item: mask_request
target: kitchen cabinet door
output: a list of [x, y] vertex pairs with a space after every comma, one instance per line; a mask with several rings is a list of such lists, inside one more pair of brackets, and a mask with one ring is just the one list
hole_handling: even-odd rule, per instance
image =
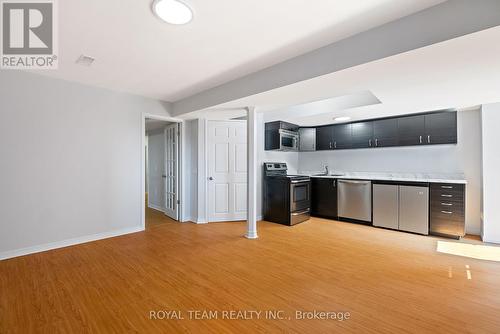
[[316, 150], [326, 150], [333, 149], [333, 126], [323, 126], [321, 127], [317, 127], [316, 130]]
[[425, 124], [426, 134], [424, 140], [426, 144], [457, 144], [457, 112], [443, 112], [439, 113], [425, 115]]
[[299, 131], [299, 151], [315, 151], [316, 149], [316, 128], [300, 128]]
[[399, 186], [399, 194], [400, 198], [399, 203], [399, 229], [405, 231], [427, 235], [429, 232], [429, 188], [420, 186]]
[[352, 148], [352, 124], [348, 123], [350, 124], [343, 124], [333, 125], [333, 148], [336, 149], [348, 149]]
[[399, 229], [399, 185], [377, 184], [373, 184], [373, 225], [375, 226], [393, 229]]
[[338, 215], [337, 202], [337, 180], [330, 178], [316, 178], [312, 177], [311, 180], [311, 215], [321, 217], [327, 218], [336, 219]]
[[375, 145], [373, 138], [373, 122], [369, 121], [367, 122], [362, 122], [352, 123], [351, 134], [352, 132], [352, 148], [365, 148], [374, 147]]
[[375, 147], [387, 147], [398, 146], [398, 118], [392, 118], [390, 119], [378, 120], [373, 122], [373, 133], [374, 143]]
[[425, 130], [425, 115], [418, 115], [416, 116], [411, 116], [398, 118], [398, 129], [399, 145], [402, 146], [415, 145], [419, 145], [424, 144]]

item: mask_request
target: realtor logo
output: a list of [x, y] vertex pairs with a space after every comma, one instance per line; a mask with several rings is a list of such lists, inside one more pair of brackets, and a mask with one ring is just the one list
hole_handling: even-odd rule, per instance
[[29, 1], [11, 0], [1, 0], [2, 34], [2, 53], [1, 68], [6, 69], [53, 69], [57, 68], [57, 56], [55, 53], [57, 49], [55, 13], [55, 4], [54, 0], [33, 0]]

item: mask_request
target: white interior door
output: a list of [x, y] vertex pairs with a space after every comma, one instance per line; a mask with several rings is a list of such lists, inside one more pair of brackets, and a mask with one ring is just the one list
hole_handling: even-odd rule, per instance
[[245, 220], [247, 213], [247, 130], [245, 121], [209, 121], [207, 128], [207, 151], [208, 175], [208, 222], [222, 221]]
[[179, 139], [178, 130], [178, 124], [174, 123], [166, 127], [164, 131], [165, 143], [165, 198], [165, 214], [173, 219], [178, 220], [178, 173], [179, 175], [178, 166], [178, 137]]

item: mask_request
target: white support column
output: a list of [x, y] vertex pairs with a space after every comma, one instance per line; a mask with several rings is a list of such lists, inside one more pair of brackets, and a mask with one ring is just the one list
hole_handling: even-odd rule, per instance
[[258, 239], [257, 230], [257, 158], [257, 120], [255, 107], [248, 107], [247, 110], [247, 232], [245, 237], [249, 239]]

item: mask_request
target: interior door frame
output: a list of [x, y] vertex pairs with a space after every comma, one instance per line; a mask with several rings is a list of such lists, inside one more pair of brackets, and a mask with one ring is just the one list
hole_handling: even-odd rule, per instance
[[[204, 163], [205, 181], [203, 185], [205, 196], [204, 202], [205, 208], [205, 221], [202, 223], [218, 223], [216, 222], [210, 222], [209, 213], [209, 204], [208, 193], [209, 181], [208, 176], [209, 178], [208, 171], [209, 167], [208, 158], [208, 131], [210, 122], [228, 122], [228, 121], [236, 123], [242, 123], [246, 124], [248, 120], [237, 120], [207, 119], [205, 123], [204, 132], [204, 140], [206, 144], [204, 145], [205, 165]], [[247, 144], [247, 150], [248, 148], [248, 142]], [[248, 207], [247, 209], [247, 215], [248, 213]], [[223, 222], [222, 220], [219, 222]]]
[[186, 173], [183, 173], [184, 166], [186, 166], [185, 145], [185, 122], [181, 119], [168, 116], [162, 116], [154, 114], [142, 113], [141, 120], [141, 176], [141, 221], [140, 225], [142, 230], [145, 230], [146, 211], [145, 202], [146, 201], [145, 194], [146, 180], [145, 182], [146, 174], [146, 156], [144, 146], [145, 148], [146, 126], [145, 128], [146, 119], [151, 119], [176, 123], [180, 124], [179, 131], [180, 132], [179, 139], [179, 156], [178, 167], [179, 171], [178, 190], [178, 198], [180, 199], [180, 203], [178, 206], [179, 214], [178, 212], [179, 222], [185, 222], [184, 204], [186, 201], [184, 189]]
[[174, 131], [174, 140], [175, 146], [173, 155], [175, 162], [174, 172], [174, 176], [175, 183], [174, 188], [175, 199], [174, 203], [175, 209], [174, 220], [180, 220], [180, 209], [179, 204], [180, 200], [179, 191], [179, 164], [180, 166], [179, 160], [180, 156], [179, 151], [180, 147], [179, 143], [180, 139], [180, 127], [179, 123], [173, 123], [168, 125], [164, 128], [163, 135], [164, 133], [165, 151], [164, 161], [165, 175], [165, 185], [164, 210], [165, 214], [171, 218], [168, 206], [167, 205], [168, 182], [169, 178], [167, 159], [168, 147], [167, 128], [171, 127]]

